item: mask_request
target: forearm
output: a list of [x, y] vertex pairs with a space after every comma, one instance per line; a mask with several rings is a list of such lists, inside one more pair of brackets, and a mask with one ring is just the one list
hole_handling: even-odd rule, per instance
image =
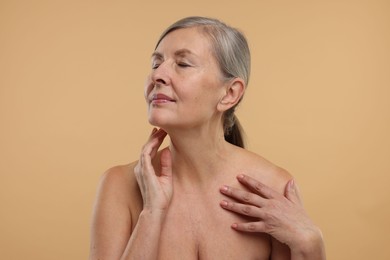
[[291, 253], [291, 260], [326, 260], [326, 256], [324, 243], [321, 231], [318, 228], [318, 232], [313, 233], [305, 239], [298, 245], [295, 247], [290, 247]]
[[153, 260], [157, 259], [161, 230], [162, 226], [165, 216], [165, 214], [161, 212], [157, 212], [147, 211], [143, 210], [140, 215], [136, 226], [130, 238], [124, 253], [121, 258], [121, 260], [133, 260], [138, 259], [149, 260]]

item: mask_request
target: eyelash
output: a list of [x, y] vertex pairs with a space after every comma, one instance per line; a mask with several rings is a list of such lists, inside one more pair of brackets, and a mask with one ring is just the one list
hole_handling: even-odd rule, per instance
[[181, 67], [190, 67], [190, 65], [185, 63], [178, 63], [178, 66]]
[[[190, 67], [190, 65], [186, 63], [177, 63], [178, 66], [182, 68]], [[152, 67], [153, 70], [157, 69], [160, 65], [161, 64], [154, 64]]]

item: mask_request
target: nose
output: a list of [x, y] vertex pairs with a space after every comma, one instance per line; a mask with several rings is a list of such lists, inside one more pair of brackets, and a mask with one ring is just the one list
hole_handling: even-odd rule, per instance
[[155, 84], [164, 85], [168, 85], [170, 82], [170, 73], [168, 64], [165, 60], [165, 62], [163, 62], [155, 69], [153, 71], [151, 75], [152, 82]]

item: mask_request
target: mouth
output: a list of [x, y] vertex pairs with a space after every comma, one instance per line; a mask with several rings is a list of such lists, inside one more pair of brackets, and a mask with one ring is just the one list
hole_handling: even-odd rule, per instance
[[150, 97], [150, 102], [153, 104], [161, 103], [176, 102], [174, 99], [166, 95], [162, 94], [153, 94], [151, 98]]

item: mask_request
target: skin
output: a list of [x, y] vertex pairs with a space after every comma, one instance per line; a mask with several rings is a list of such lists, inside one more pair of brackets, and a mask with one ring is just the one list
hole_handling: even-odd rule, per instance
[[[289, 173], [257, 155], [228, 143], [224, 139], [222, 125], [222, 113], [235, 105], [245, 92], [245, 83], [239, 78], [226, 82], [222, 82], [220, 70], [210, 52], [210, 43], [197, 27], [173, 31], [164, 38], [152, 56], [152, 71], [146, 82], [145, 89], [149, 122], [161, 128], [153, 130], [141, 152], [139, 160], [128, 165], [114, 167], [103, 175], [97, 197], [92, 226], [90, 259], [325, 259], [321, 233], [308, 217], [299, 199], [299, 192]], [[168, 134], [171, 142], [169, 147], [159, 150], [161, 143]]]

